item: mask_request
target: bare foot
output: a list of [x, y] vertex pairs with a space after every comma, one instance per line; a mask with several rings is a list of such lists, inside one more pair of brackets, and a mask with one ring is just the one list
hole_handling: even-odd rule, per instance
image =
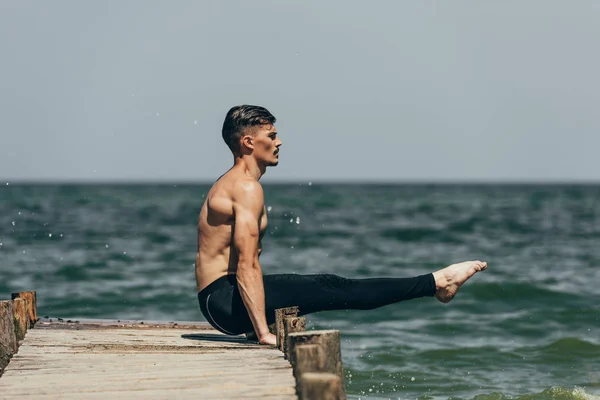
[[454, 298], [460, 286], [464, 283], [477, 272], [485, 270], [487, 267], [487, 263], [480, 261], [467, 261], [460, 263], [454, 264], [433, 273], [434, 279], [435, 279], [436, 289], [435, 297], [443, 303], [448, 303]]

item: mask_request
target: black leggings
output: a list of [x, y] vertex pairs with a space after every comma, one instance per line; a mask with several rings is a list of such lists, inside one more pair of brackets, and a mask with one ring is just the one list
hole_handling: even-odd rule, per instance
[[[275, 309], [293, 306], [299, 306], [300, 315], [321, 311], [350, 309], [367, 310], [409, 299], [434, 295], [436, 290], [432, 273], [410, 278], [385, 278], [351, 279], [329, 274], [304, 275], [290, 274], [263, 275], [267, 324], [273, 324], [275, 317]], [[226, 334], [235, 335], [250, 332], [254, 330], [246, 308], [240, 295], [235, 275], [230, 274], [219, 278], [198, 293], [201, 311], [209, 323], [216, 329]]]

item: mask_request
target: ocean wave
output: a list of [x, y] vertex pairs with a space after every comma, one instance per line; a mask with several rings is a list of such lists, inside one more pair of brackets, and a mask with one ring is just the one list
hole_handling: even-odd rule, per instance
[[537, 346], [530, 346], [515, 350], [515, 352], [526, 357], [532, 362], [538, 364], [542, 364], [550, 362], [558, 362], [565, 363], [569, 362], [576, 363], [580, 363], [586, 360], [594, 361], [600, 358], [600, 344], [596, 344], [580, 338], [574, 337], [565, 337], [556, 340], [548, 344]]
[[379, 233], [383, 238], [387, 238], [402, 242], [430, 242], [432, 241], [446, 243], [459, 243], [463, 241], [451, 232], [439, 229], [420, 227], [414, 227], [412, 228], [390, 228], [384, 229]]
[[[480, 394], [472, 398], [472, 400], [600, 400], [600, 396], [588, 393], [584, 388], [576, 387], [572, 389], [561, 387], [552, 387], [541, 392], [532, 394], [518, 395], [517, 396], [508, 394], [500, 393]], [[427, 397], [419, 397], [419, 400], [423, 400]], [[454, 397], [452, 399], [459, 399]]]
[[579, 295], [575, 293], [569, 293], [561, 292], [542, 287], [538, 284], [533, 283], [515, 282], [493, 282], [491, 283], [479, 283], [468, 287], [468, 292], [479, 301], [491, 301], [495, 300], [502, 301], [509, 301], [518, 308], [523, 308], [531, 305], [540, 304], [558, 304], [565, 305], [567, 302], [579, 299]]

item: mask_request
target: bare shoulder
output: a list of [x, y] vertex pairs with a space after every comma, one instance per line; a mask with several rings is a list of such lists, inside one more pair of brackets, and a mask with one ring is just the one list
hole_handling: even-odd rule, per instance
[[258, 196], [264, 196], [262, 187], [259, 182], [253, 179], [248, 177], [244, 177], [236, 180], [233, 186], [233, 193], [235, 197], [239, 197], [241, 198], [251, 196], [251, 197]]
[[221, 215], [233, 215], [233, 208], [232, 206], [233, 198], [230, 187], [231, 185], [231, 180], [225, 175], [215, 182], [207, 194], [207, 198], [205, 203], [208, 211], [210, 212], [214, 212]]
[[261, 210], [264, 205], [264, 194], [263, 189], [259, 182], [249, 177], [243, 177], [235, 181], [232, 187], [232, 199], [234, 203], [234, 208], [236, 205], [253, 210]]

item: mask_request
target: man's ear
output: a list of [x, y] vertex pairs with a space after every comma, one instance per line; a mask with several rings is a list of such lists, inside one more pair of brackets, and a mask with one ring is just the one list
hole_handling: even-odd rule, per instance
[[241, 140], [242, 147], [252, 150], [254, 149], [253, 141], [253, 137], [250, 135], [246, 135], [242, 137]]

